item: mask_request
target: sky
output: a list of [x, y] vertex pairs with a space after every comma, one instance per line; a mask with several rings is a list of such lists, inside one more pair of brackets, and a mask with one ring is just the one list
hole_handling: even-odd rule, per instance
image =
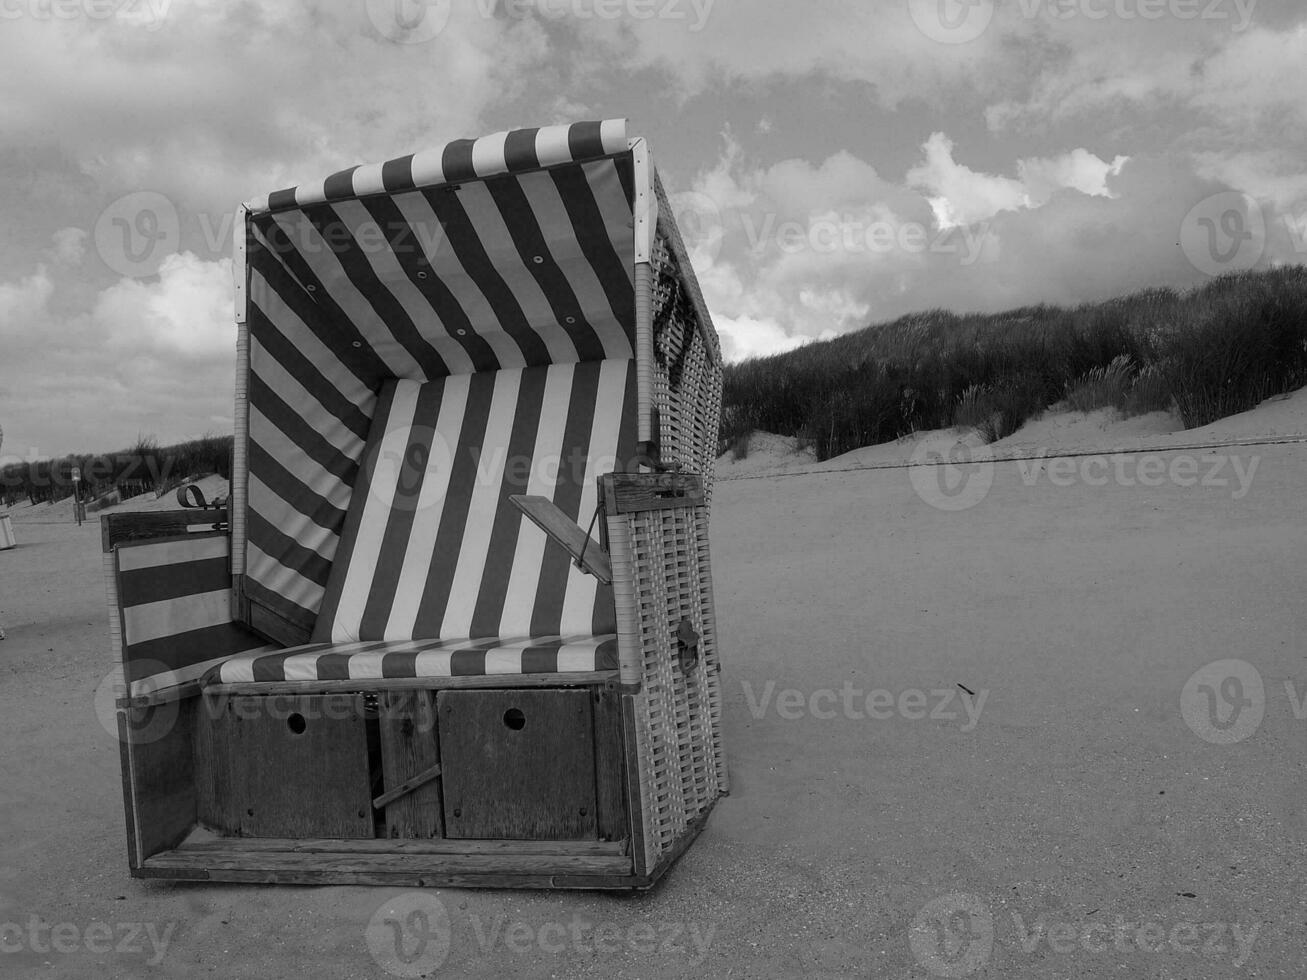
[[164, 442], [231, 430], [235, 339], [230, 260], [232, 218], [238, 203], [342, 169], [505, 129], [625, 116], [648, 142], [671, 195], [728, 359], [765, 355], [928, 308], [989, 312], [1037, 303], [1085, 303], [1152, 286], [1193, 287], [1225, 272], [1307, 262], [1307, 5], [1290, 0], [270, 0], [0, 0], [0, 419], [3, 461], [122, 448], [147, 435]]

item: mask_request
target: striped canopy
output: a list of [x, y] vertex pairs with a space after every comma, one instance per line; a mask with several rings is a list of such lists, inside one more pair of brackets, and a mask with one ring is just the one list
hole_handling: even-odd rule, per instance
[[233, 515], [238, 574], [244, 569], [244, 595], [306, 631], [313, 628], [327, 588], [381, 390], [388, 381], [431, 382], [444, 378], [556, 365], [632, 360], [635, 342], [635, 161], [623, 120], [501, 134], [341, 172], [318, 182], [280, 191], [247, 205], [244, 281], [249, 363], [238, 379], [238, 442], [248, 474], [241, 513]]

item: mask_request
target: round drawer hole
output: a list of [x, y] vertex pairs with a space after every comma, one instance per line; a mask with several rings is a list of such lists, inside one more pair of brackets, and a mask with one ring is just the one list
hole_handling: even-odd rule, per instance
[[505, 712], [503, 719], [505, 726], [514, 731], [520, 731], [525, 727], [526, 721], [524, 713], [519, 708], [512, 708]]
[[298, 713], [293, 713], [288, 717], [287, 722], [288, 727], [293, 734], [298, 735], [302, 735], [306, 730], [307, 725], [304, 716]]

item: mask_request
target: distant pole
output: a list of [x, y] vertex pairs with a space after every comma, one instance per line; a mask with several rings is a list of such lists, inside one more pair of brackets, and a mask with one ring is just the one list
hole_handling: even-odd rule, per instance
[[84, 517], [83, 506], [81, 496], [81, 471], [79, 467], [72, 467], [72, 473], [75, 517], [79, 527], [82, 525]]

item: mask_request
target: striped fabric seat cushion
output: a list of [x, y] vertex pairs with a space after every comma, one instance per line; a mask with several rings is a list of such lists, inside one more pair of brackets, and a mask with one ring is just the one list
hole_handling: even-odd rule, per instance
[[262, 654], [276, 649], [232, 619], [230, 599], [229, 538], [225, 533], [195, 533], [184, 538], [122, 543], [115, 550], [117, 600], [121, 616], [119, 650], [127, 685], [125, 693], [137, 696], [198, 679], [232, 655], [242, 653]]
[[564, 364], [455, 376], [429, 382], [391, 381], [383, 386], [313, 640], [334, 643], [452, 638], [600, 636], [616, 632], [612, 591], [573, 566], [568, 553], [517, 512], [508, 499], [513, 494], [543, 495], [584, 528], [597, 509], [597, 479], [635, 457], [636, 397], [634, 362], [628, 359]]
[[311, 644], [274, 653], [255, 653], [233, 657], [208, 674], [206, 683], [232, 683], [347, 680], [370, 681], [397, 679], [591, 672], [617, 670], [618, 662], [616, 635], [586, 637], [472, 641], [468, 640], [368, 642], [345, 644]]

